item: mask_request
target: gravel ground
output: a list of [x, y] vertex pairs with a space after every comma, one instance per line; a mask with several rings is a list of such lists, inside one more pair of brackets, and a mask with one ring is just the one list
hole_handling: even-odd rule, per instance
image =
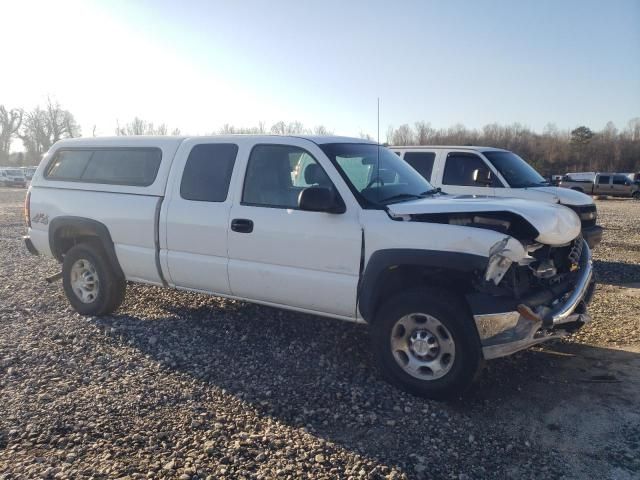
[[75, 314], [65, 301], [60, 282], [49, 286], [42, 278], [59, 270], [54, 261], [30, 256], [20, 242], [24, 191], [0, 189], [0, 479], [19, 478], [371, 478], [427, 478], [464, 480], [486, 478], [640, 478], [640, 321], [635, 314], [640, 306], [640, 289], [622, 285], [640, 281], [640, 204], [628, 201], [599, 201], [600, 221], [607, 229], [604, 242], [595, 253], [597, 274], [601, 282], [592, 305], [594, 322], [569, 339], [488, 363], [476, 387], [463, 399], [447, 403], [428, 401], [400, 392], [381, 380], [372, 365], [366, 327], [196, 294], [130, 284], [125, 304], [116, 315], [89, 319]]

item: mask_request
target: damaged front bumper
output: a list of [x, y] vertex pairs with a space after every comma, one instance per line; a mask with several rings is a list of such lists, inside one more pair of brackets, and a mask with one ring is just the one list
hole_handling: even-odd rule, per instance
[[474, 314], [474, 318], [482, 345], [484, 359], [490, 359], [506, 356], [534, 345], [549, 340], [565, 336], [575, 331], [591, 320], [586, 310], [594, 289], [592, 258], [590, 248], [585, 241], [579, 264], [579, 275], [572, 290], [562, 295], [548, 308], [540, 309], [536, 312], [522, 304], [509, 311], [485, 312]]

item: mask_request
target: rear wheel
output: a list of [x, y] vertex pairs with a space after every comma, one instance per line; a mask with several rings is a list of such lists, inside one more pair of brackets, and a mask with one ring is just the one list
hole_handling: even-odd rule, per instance
[[634, 192], [632, 196], [633, 196], [633, 199], [640, 201], [640, 191], [635, 191], [637, 192]]
[[463, 306], [461, 300], [443, 291], [421, 289], [398, 294], [384, 303], [377, 314], [372, 330], [372, 339], [375, 357], [381, 372], [388, 381], [412, 393], [434, 399], [444, 399], [458, 396], [469, 388], [482, 365], [481, 348], [477, 332], [469, 313]]
[[73, 307], [78, 313], [85, 315], [102, 315], [112, 313], [120, 306], [124, 298], [126, 286], [125, 280], [114, 272], [113, 268], [107, 259], [101, 246], [98, 242], [80, 244], [70, 249], [64, 257], [63, 266], [63, 285], [66, 296]]

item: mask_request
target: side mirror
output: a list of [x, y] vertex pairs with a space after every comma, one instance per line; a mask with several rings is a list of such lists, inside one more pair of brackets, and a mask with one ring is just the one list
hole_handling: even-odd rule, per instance
[[473, 172], [473, 178], [474, 182], [483, 185], [488, 186], [493, 183], [490, 170], [486, 169], [475, 169]]
[[344, 205], [340, 199], [336, 197], [334, 190], [326, 187], [313, 186], [302, 189], [298, 197], [298, 207], [300, 210], [332, 213], [344, 213], [346, 210]]

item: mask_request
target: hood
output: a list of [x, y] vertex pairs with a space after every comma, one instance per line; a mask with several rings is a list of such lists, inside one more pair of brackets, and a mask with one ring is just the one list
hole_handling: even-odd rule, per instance
[[581, 206], [594, 204], [592, 198], [584, 193], [566, 188], [550, 186], [542, 186], [538, 187], [518, 188], [495, 188], [493, 195], [501, 197], [514, 197], [529, 200], [551, 203], [560, 203], [566, 205]]
[[558, 245], [570, 242], [580, 234], [581, 224], [579, 217], [570, 209], [561, 205], [550, 203], [534, 202], [520, 199], [472, 196], [453, 196], [445, 195], [387, 205], [388, 212], [393, 216], [401, 216], [423, 214], [495, 212], [505, 211], [518, 215], [527, 221], [540, 233], [535, 240], [541, 243], [551, 245]]
[[591, 197], [581, 192], [566, 188], [551, 186], [544, 186], [542, 187], [535, 187], [527, 189], [532, 191], [544, 193], [553, 197], [562, 204], [566, 205], [579, 206], [590, 205], [594, 203]]

